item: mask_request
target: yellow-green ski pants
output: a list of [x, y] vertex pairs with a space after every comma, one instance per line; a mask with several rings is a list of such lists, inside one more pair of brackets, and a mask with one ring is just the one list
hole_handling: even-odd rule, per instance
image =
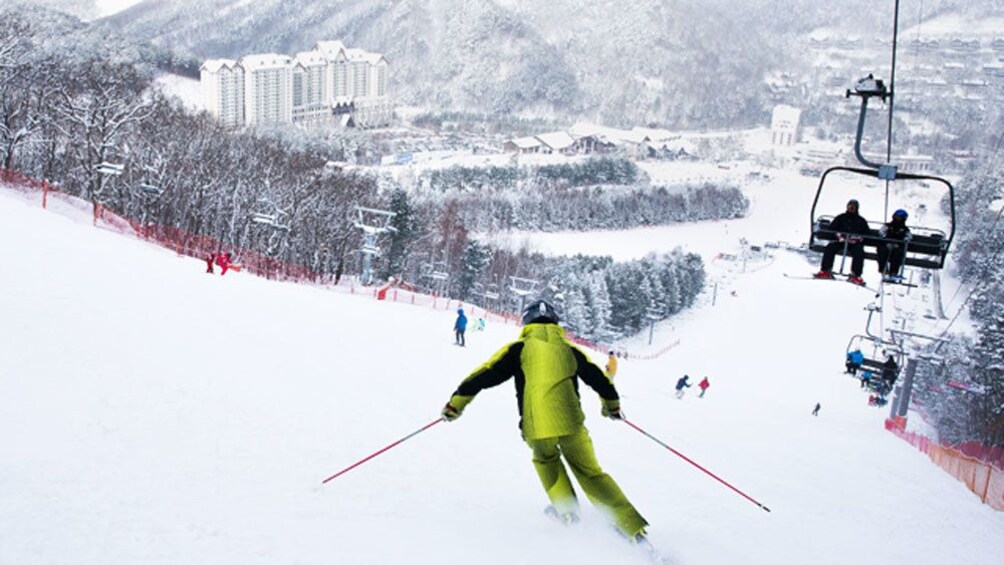
[[598, 507], [609, 512], [618, 529], [627, 536], [632, 537], [643, 529], [648, 524], [628, 500], [614, 480], [600, 468], [587, 430], [583, 427], [576, 433], [560, 437], [526, 440], [533, 453], [533, 462], [544, 489], [555, 508], [561, 513], [573, 511], [577, 505], [575, 492], [561, 458], [563, 456], [589, 500]]

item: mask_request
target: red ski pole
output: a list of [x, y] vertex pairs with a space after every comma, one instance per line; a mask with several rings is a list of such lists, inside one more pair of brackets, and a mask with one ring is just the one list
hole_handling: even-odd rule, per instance
[[722, 479], [702, 466], [668, 445], [658, 439], [628, 420], [621, 419], [627, 424], [644, 435], [710, 476], [740, 495], [764, 510], [770, 513], [770, 509]]
[[411, 438], [439, 423], [446, 420], [441, 417], [436, 420], [428, 424], [406, 436], [396, 441], [374, 453], [327, 478], [322, 481], [323, 485], [334, 479], [385, 452]]

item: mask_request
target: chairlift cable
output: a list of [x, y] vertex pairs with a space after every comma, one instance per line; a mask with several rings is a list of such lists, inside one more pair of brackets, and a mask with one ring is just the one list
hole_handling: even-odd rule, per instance
[[[889, 106], [887, 122], [887, 132], [886, 163], [891, 164], [892, 143], [893, 139], [894, 103], [896, 91], [896, 62], [898, 39], [899, 0], [895, 0], [894, 19], [889, 90]], [[885, 329], [884, 313], [885, 309], [885, 281], [883, 276], [879, 283], [879, 327], [880, 335], [884, 335]], [[889, 217], [889, 208], [891, 181], [888, 177], [885, 181], [885, 188], [883, 220]]]
[[[898, 25], [900, 0], [895, 0], [894, 17], [889, 90], [889, 107], [887, 123], [887, 135], [886, 164], [892, 163], [891, 157], [893, 136], [894, 107], [896, 92], [896, 63], [898, 39]], [[885, 206], [884, 209], [884, 217], [888, 217], [889, 211], [889, 196], [891, 180], [886, 178]]]

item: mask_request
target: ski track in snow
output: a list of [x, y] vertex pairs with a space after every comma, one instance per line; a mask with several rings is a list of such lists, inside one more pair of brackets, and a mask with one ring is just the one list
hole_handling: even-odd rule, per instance
[[[517, 327], [498, 323], [468, 335], [466, 349], [452, 346], [454, 313], [232, 274], [208, 276], [201, 261], [89, 226], [86, 215], [66, 218], [0, 189], [0, 239], [4, 244], [0, 298], [0, 453], [0, 563], [245, 563], [583, 563], [647, 563], [618, 537], [586, 501], [580, 526], [560, 528], [540, 514], [547, 503], [519, 434], [512, 383], [483, 392], [456, 422], [437, 425], [322, 487], [321, 480], [430, 422], [464, 375], [517, 335]], [[720, 285], [712, 307], [711, 285], [694, 308], [656, 327], [652, 350], [680, 338], [680, 345], [654, 361], [622, 360], [616, 380], [627, 418], [772, 509], [766, 513], [624, 424], [602, 419], [596, 395], [582, 387], [583, 405], [600, 462], [651, 523], [649, 537], [668, 562], [683, 564], [788, 563], [997, 564], [1004, 549], [1004, 513], [994, 512], [922, 454], [881, 428], [888, 410], [871, 408], [855, 381], [842, 374], [844, 349], [850, 335], [862, 332], [869, 295], [849, 286], [787, 280], [781, 273], [811, 273], [816, 266], [791, 253], [778, 252], [773, 262], [742, 272], [740, 263], [712, 260], [714, 252], [736, 251], [738, 238], [797, 241], [807, 227], [813, 180], [778, 175], [776, 183], [753, 188], [749, 219], [674, 227], [674, 238], [653, 239], [654, 230], [576, 237], [546, 236], [568, 250], [602, 236], [609, 247], [635, 254], [640, 240], [653, 247], [693, 246], [706, 256], [710, 279]], [[682, 373], [712, 381], [705, 398], [673, 398], [673, 384]], [[922, 289], [888, 295], [886, 308], [923, 308]], [[648, 349], [646, 332], [620, 344], [639, 353]], [[823, 404], [819, 418], [809, 414], [816, 402]], [[873, 263], [865, 278], [876, 283]]]

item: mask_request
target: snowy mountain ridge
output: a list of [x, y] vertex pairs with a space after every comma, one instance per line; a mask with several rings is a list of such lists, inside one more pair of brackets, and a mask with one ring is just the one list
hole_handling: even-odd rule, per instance
[[[818, 3], [802, 0], [739, 3], [713, 0], [694, 3], [651, 0], [585, 3], [559, 0], [544, 3], [525, 0], [394, 0], [340, 0], [336, 2], [215, 0], [193, 4], [179, 0], [147, 1], [103, 21], [114, 29], [199, 58], [236, 57], [255, 52], [293, 53], [310, 48], [318, 40], [335, 38], [387, 56], [392, 65], [391, 90], [401, 103], [445, 110], [530, 115], [584, 116], [609, 124], [663, 124], [686, 127], [740, 126], [763, 122], [770, 104], [762, 79], [769, 71], [788, 67], [802, 55], [791, 50], [791, 38], [822, 26], [887, 37], [892, 17], [871, 3], [855, 0], [821, 10]], [[926, 6], [922, 17], [965, 8], [948, 1]], [[919, 7], [904, 7], [904, 19], [911, 17]], [[983, 10], [993, 12], [1003, 4], [996, 1]]]

